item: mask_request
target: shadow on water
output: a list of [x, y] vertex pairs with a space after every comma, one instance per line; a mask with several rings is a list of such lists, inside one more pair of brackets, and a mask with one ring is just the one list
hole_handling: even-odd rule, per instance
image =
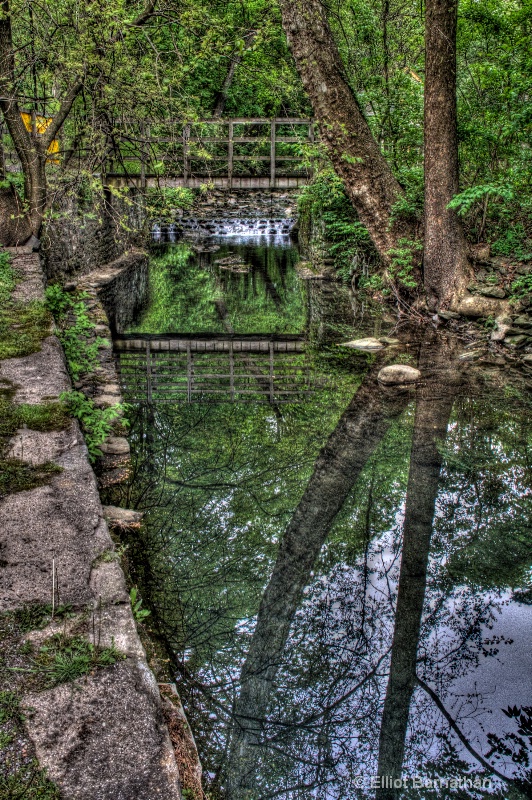
[[[305, 401], [274, 409], [269, 403], [139, 404], [132, 415], [133, 470], [130, 482], [112, 498], [147, 512], [144, 530], [129, 543], [138, 581], [153, 609], [153, 627], [170, 647], [181, 693], [198, 742], [210, 797], [234, 800], [317, 798], [515, 798], [531, 796], [532, 686], [529, 639], [532, 628], [531, 541], [532, 428], [530, 395], [506, 374], [462, 359], [463, 342], [433, 329], [398, 332], [401, 343], [369, 355], [323, 344], [315, 348], [320, 370], [327, 370], [331, 380]], [[170, 274], [191, 286], [168, 286], [167, 299], [181, 298], [205, 272], [212, 276], [211, 311], [219, 331], [243, 318], [242, 304], [253, 297], [253, 274], [259, 287], [257, 319], [264, 319], [263, 301], [274, 318], [308, 331], [310, 317], [320, 317], [311, 293], [297, 281], [295, 263], [246, 244], [210, 243], [219, 249], [173, 265]], [[416, 386], [385, 386], [377, 379], [381, 368], [388, 363], [406, 363], [422, 371]], [[176, 319], [176, 306], [163, 311], [146, 310], [143, 322]], [[249, 272], [220, 269], [215, 259], [251, 264]], [[346, 317], [336, 327], [337, 338], [346, 331]], [[224, 301], [227, 316], [215, 305]]]

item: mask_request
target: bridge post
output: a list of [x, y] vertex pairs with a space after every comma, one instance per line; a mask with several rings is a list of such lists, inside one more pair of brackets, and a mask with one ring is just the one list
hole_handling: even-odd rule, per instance
[[230, 378], [230, 396], [232, 402], [235, 398], [234, 373], [234, 357], [233, 342], [234, 341], [230, 340], [229, 345], [229, 356]]
[[269, 375], [270, 383], [269, 390], [270, 398], [270, 403], [273, 404], [274, 400], [274, 350], [273, 343], [271, 340], [269, 343]]
[[146, 154], [145, 150], [146, 136], [146, 128], [145, 123], [143, 120], [140, 125], [141, 142], [140, 151], [140, 185], [143, 190], [146, 188]]
[[271, 124], [270, 147], [270, 188], [273, 189], [275, 188], [276, 171], [276, 120], [272, 120]]
[[188, 123], [183, 126], [183, 178], [184, 186], [188, 187], [190, 168], [189, 143], [191, 126]]
[[190, 403], [192, 399], [192, 391], [193, 371], [192, 360], [191, 343], [187, 341], [187, 401]]
[[146, 362], [147, 382], [146, 386], [147, 390], [147, 402], [151, 404], [152, 400], [152, 374], [151, 351], [150, 340], [147, 340], [146, 345]]
[[229, 120], [228, 124], [229, 128], [228, 133], [228, 187], [230, 191], [232, 188], [233, 176], [233, 172], [234, 138], [234, 125], [233, 120]]

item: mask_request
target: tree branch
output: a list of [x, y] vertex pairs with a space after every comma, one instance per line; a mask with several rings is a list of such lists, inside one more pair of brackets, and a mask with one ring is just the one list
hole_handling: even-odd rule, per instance
[[61, 103], [59, 110], [55, 115], [51, 123], [46, 130], [42, 137], [43, 146], [47, 149], [61, 128], [71, 109], [74, 101], [83, 88], [83, 80], [81, 76], [78, 76]]
[[515, 782], [512, 778], [506, 776], [500, 772], [472, 747], [458, 726], [456, 722], [443, 704], [441, 700], [431, 687], [416, 675], [416, 681], [420, 687], [429, 695], [462, 744], [475, 760], [479, 762], [485, 769], [499, 778], [517, 789]]

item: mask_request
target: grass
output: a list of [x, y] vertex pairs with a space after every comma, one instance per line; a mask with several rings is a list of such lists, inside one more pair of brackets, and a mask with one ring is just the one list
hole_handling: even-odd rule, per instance
[[51, 606], [42, 604], [33, 604], [12, 612], [0, 614], [0, 682], [4, 688], [0, 693], [0, 799], [7, 800], [26, 798], [33, 800], [59, 800], [60, 795], [36, 761], [35, 750], [24, 725], [24, 718], [18, 699], [31, 692], [39, 692], [62, 684], [76, 682], [96, 670], [112, 666], [126, 657], [113, 646], [104, 648], [91, 641], [90, 615], [85, 612], [75, 615], [69, 605], [55, 607], [54, 621], [63, 619], [66, 625], [68, 617], [72, 634], [57, 633], [38, 643], [26, 638], [28, 632], [44, 628], [52, 621]]
[[18, 276], [11, 264], [11, 260], [8, 253], [0, 249], [0, 359], [26, 356], [41, 349], [42, 340], [50, 334], [52, 318], [44, 303], [37, 301], [25, 303], [13, 299], [12, 295], [18, 281]]
[[61, 633], [49, 638], [39, 649], [32, 659], [33, 664], [30, 669], [42, 680], [47, 689], [63, 683], [76, 681], [95, 669], [112, 666], [124, 657], [114, 646], [101, 648], [80, 636], [67, 636]]

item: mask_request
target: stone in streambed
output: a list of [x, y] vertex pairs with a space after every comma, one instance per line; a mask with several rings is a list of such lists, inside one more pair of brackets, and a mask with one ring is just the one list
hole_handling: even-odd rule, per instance
[[479, 289], [480, 294], [485, 297], [490, 297], [499, 299], [503, 299], [506, 297], [506, 293], [504, 289], [500, 287], [494, 286], [484, 287]]
[[386, 385], [401, 385], [414, 383], [420, 379], [421, 375], [419, 370], [411, 366], [400, 364], [386, 366], [381, 369], [378, 375], [378, 381]]
[[365, 351], [376, 351], [384, 348], [385, 345], [376, 338], [370, 337], [361, 339], [353, 340], [339, 344], [339, 346], [348, 347], [354, 349]]
[[463, 298], [456, 310], [461, 316], [470, 318], [489, 317], [496, 317], [500, 315], [502, 310], [502, 305], [500, 301], [494, 298], [477, 295], [471, 295]]

